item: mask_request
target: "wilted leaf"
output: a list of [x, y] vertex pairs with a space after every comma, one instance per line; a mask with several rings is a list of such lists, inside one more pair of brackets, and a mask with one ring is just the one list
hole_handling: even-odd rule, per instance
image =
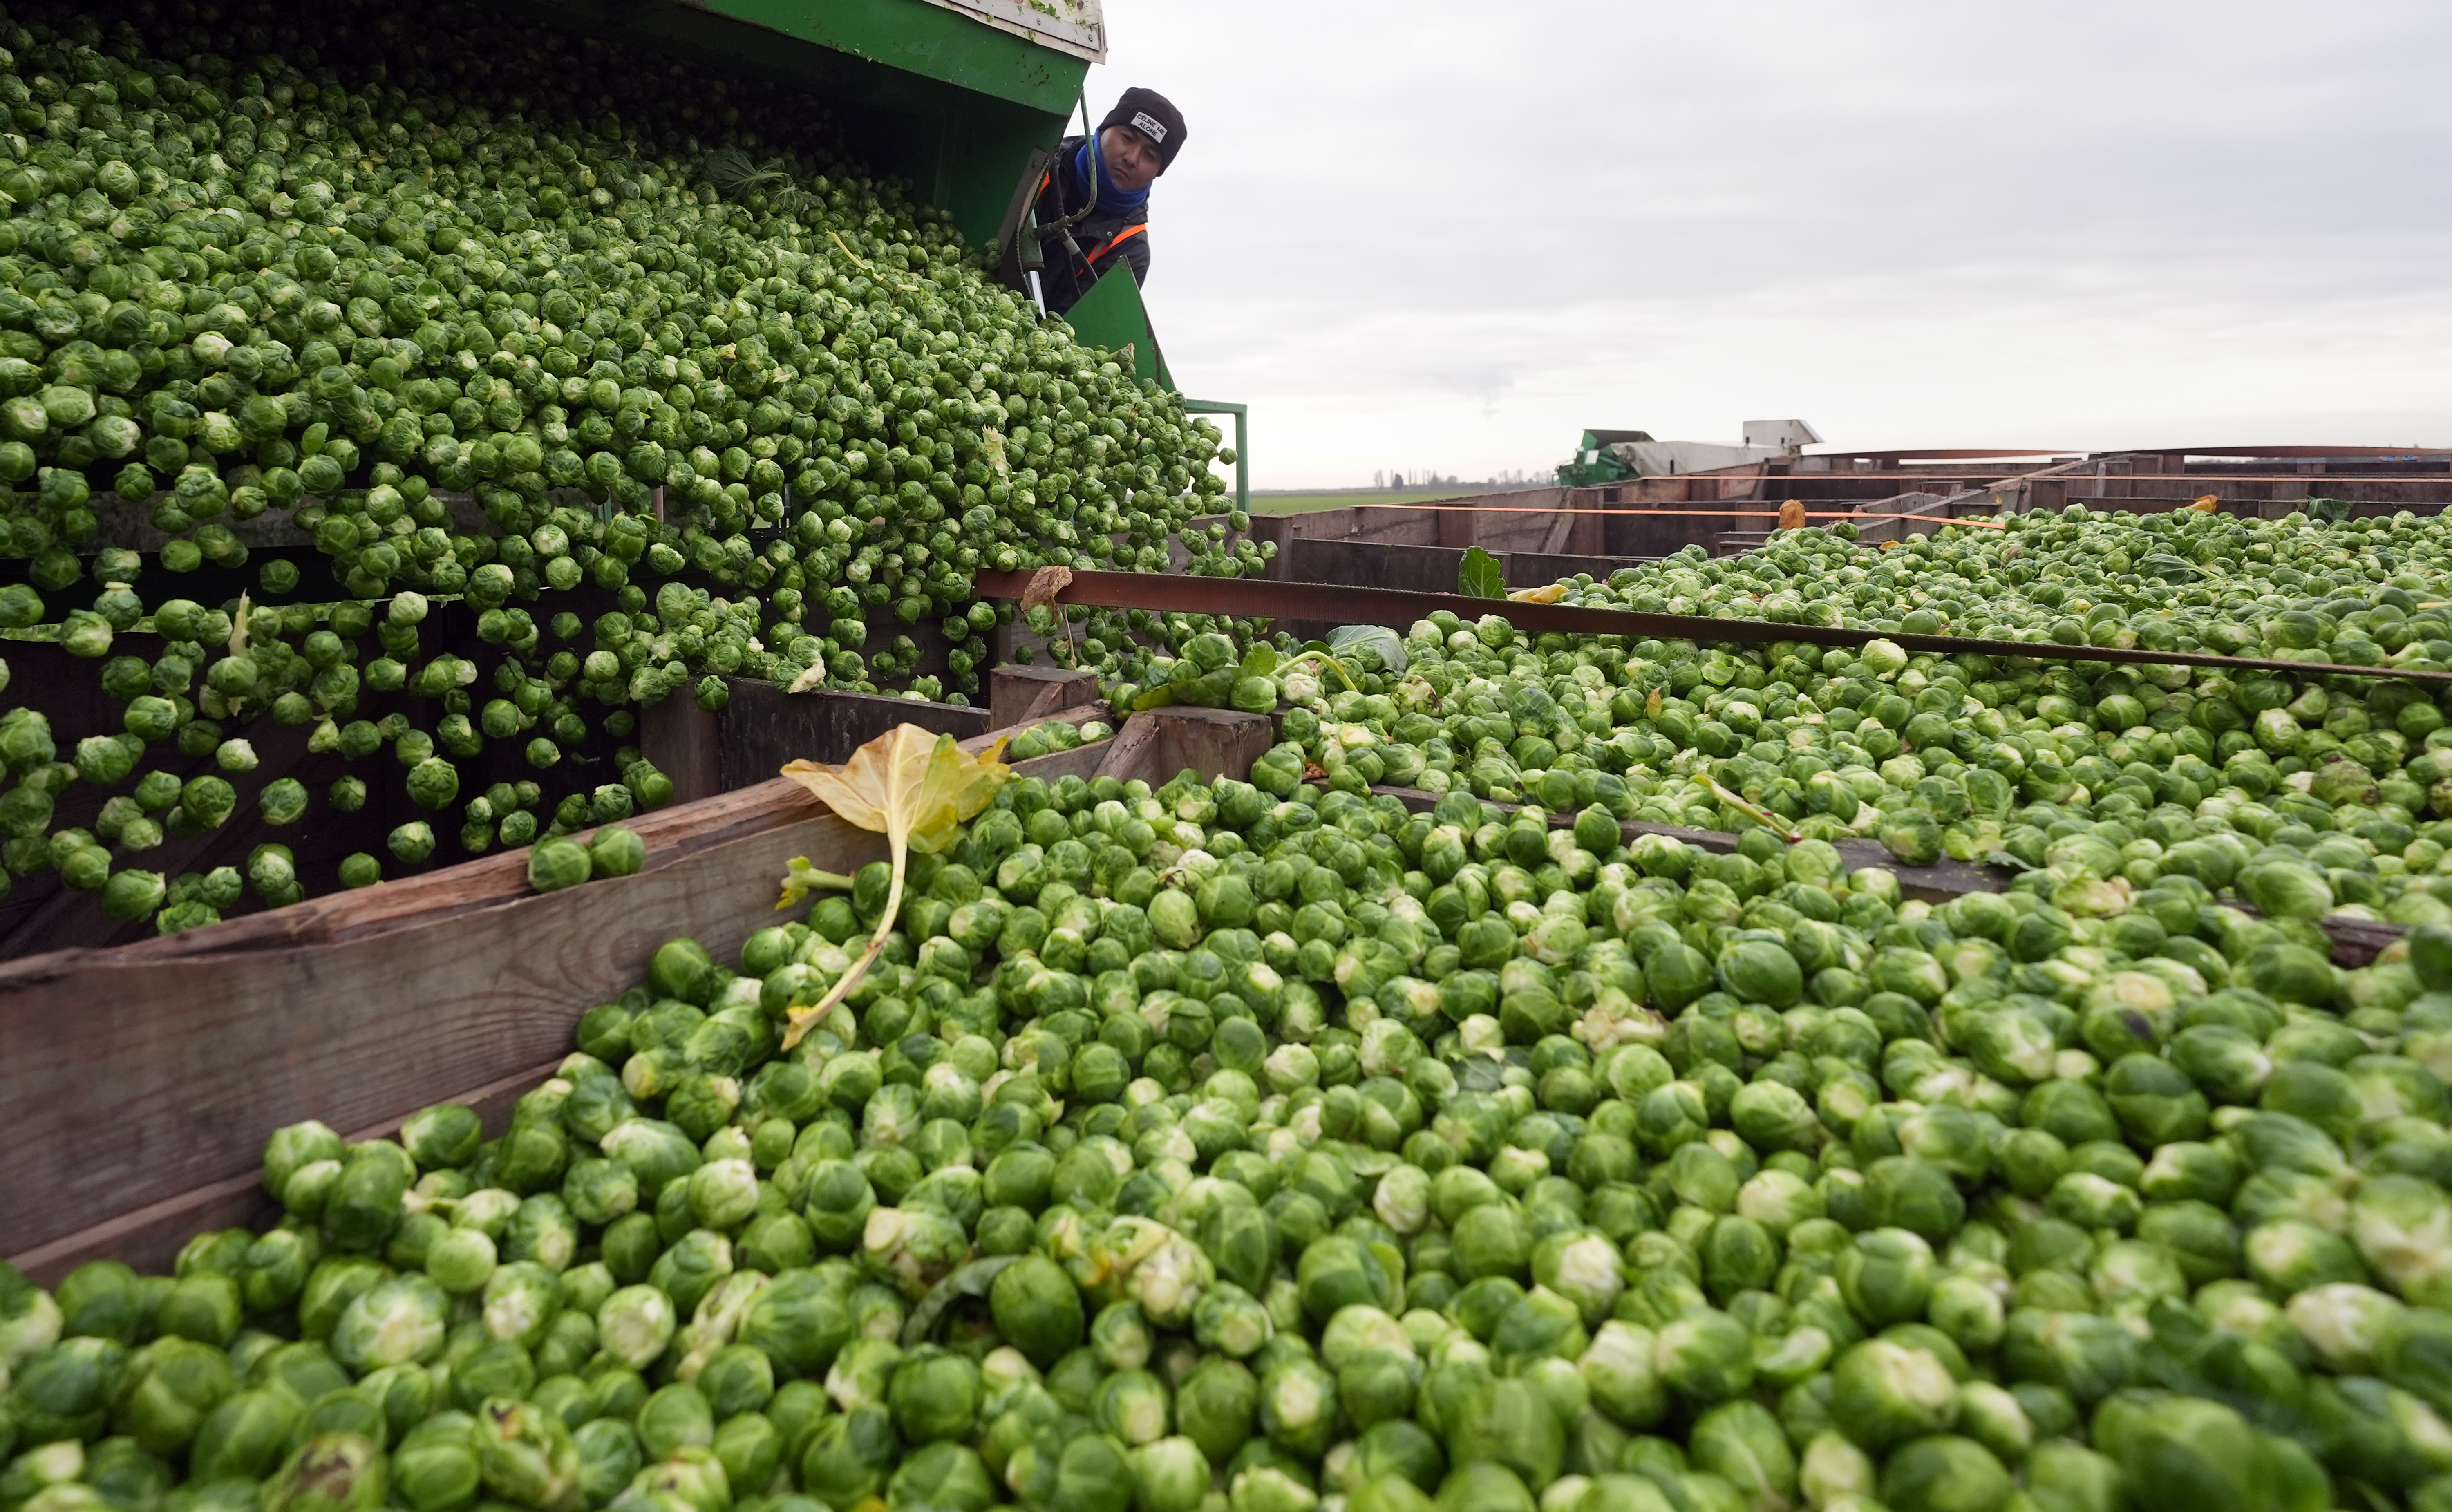
[[[1001, 761], [1003, 740], [975, 757], [961, 752], [954, 738], [904, 723], [860, 749], [840, 767], [797, 760], [782, 768], [782, 775], [801, 784], [846, 821], [887, 837], [893, 874], [885, 908], [866, 950], [817, 1005], [794, 1008], [784, 1042], [787, 1050], [854, 987], [884, 947], [898, 917], [911, 848], [934, 854], [952, 840], [961, 823], [983, 811], [1011, 772]], [[825, 874], [801, 877], [802, 862], [784, 881], [784, 904], [794, 901]]]
[[1020, 603], [1020, 611], [1025, 617], [1037, 608], [1052, 606], [1060, 593], [1071, 583], [1074, 576], [1070, 568], [1052, 565], [1037, 569], [1026, 586]]
[[1563, 599], [1568, 591], [1568, 586], [1562, 582], [1545, 586], [1521, 590], [1506, 596], [1512, 601], [1533, 603], [1554, 603]]

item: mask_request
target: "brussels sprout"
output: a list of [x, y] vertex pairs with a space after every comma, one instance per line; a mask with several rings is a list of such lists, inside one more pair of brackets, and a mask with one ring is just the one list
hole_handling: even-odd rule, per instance
[[1950, 1434], [1936, 1434], [1914, 1440], [1889, 1457], [1882, 1468], [1878, 1487], [1881, 1502], [1903, 1512], [1988, 1512], [2005, 1504], [2016, 1489], [2008, 1472], [1989, 1451], [1973, 1440]]
[[1833, 1274], [1849, 1309], [1870, 1325], [1880, 1326], [1920, 1316], [1931, 1292], [1933, 1265], [1931, 1248], [1919, 1235], [1901, 1228], [1883, 1228], [1860, 1234], [1834, 1258]]
[[1958, 1418], [1958, 1384], [1946, 1365], [1928, 1350], [1876, 1339], [1858, 1344], [1838, 1357], [1832, 1370], [1831, 1412], [1842, 1432], [1861, 1448], [1877, 1453], [1908, 1439], [1949, 1429]]
[[226, 1476], [256, 1480], [267, 1475], [279, 1464], [303, 1406], [292, 1394], [270, 1389], [245, 1390], [223, 1401], [206, 1416], [189, 1446], [189, 1476], [207, 1482]]
[[279, 1512], [366, 1512], [384, 1504], [387, 1484], [387, 1462], [378, 1442], [355, 1433], [319, 1433], [303, 1442], [262, 1490], [262, 1505]]
[[496, 1400], [485, 1403], [475, 1416], [474, 1439], [480, 1474], [486, 1488], [502, 1499], [544, 1512], [565, 1512], [580, 1505], [582, 1464], [576, 1445], [561, 1420], [527, 1403]]
[[591, 855], [589, 850], [571, 840], [555, 838], [541, 841], [531, 849], [527, 867], [529, 886], [539, 893], [556, 891], [588, 881], [591, 874]]
[[328, 1345], [334, 1357], [349, 1369], [362, 1372], [405, 1364], [429, 1362], [441, 1354], [445, 1339], [449, 1300], [443, 1288], [425, 1276], [414, 1274], [379, 1282], [348, 1303], [333, 1325]]
[[662, 1356], [673, 1338], [678, 1325], [674, 1301], [662, 1290], [650, 1286], [631, 1286], [621, 1288], [607, 1297], [597, 1313], [598, 1335], [607, 1354], [629, 1368], [642, 1371]]
[[1691, 1311], [1666, 1323], [1656, 1333], [1654, 1365], [1660, 1381], [1677, 1394], [1692, 1402], [1707, 1404], [1726, 1400], [1746, 1390], [1752, 1379], [1751, 1339], [1742, 1325], [1727, 1314], [1707, 1307]]
[[906, 1441], [922, 1443], [966, 1437], [980, 1407], [982, 1392], [979, 1368], [961, 1355], [923, 1347], [905, 1359], [895, 1372], [886, 1395], [897, 1429]]
[[170, 1457], [191, 1443], [207, 1415], [238, 1391], [238, 1384], [224, 1351], [191, 1341], [171, 1339], [149, 1345], [131, 1360], [115, 1411], [115, 1425], [149, 1452]]

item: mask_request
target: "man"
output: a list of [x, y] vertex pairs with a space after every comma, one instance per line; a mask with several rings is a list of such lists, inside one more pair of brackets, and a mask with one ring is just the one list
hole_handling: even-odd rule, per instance
[[1169, 101], [1152, 89], [1127, 88], [1092, 136], [1063, 139], [1041, 185], [1035, 212], [1044, 249], [1043, 293], [1048, 311], [1058, 315], [1071, 308], [1105, 272], [1119, 264], [1129, 266], [1137, 285], [1146, 285], [1150, 257], [1146, 206], [1152, 183], [1173, 163], [1186, 136], [1182, 116]]

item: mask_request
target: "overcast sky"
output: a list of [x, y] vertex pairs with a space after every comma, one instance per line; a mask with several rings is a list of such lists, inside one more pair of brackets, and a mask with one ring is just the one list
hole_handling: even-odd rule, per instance
[[1552, 467], [1590, 425], [1733, 443], [1745, 419], [1800, 416], [1835, 445], [2112, 446], [2304, 442], [2452, 445], [2452, 7], [2436, 0], [2082, 0], [1970, 6], [1927, 0], [1463, 3], [1105, 0], [1111, 51], [1087, 83], [1094, 114], [1132, 83], [1160, 88], [1186, 113], [1187, 147], [1154, 193], [1150, 305], [1173, 372], [1190, 395], [1250, 402], [1256, 487], [1359, 486], [1378, 468], [1481, 476]]

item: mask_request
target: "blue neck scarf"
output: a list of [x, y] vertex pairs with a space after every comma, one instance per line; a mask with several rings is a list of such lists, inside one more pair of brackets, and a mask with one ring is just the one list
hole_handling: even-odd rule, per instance
[[1147, 187], [1137, 191], [1125, 192], [1114, 185], [1104, 166], [1102, 154], [1097, 150], [1097, 137], [1094, 134], [1084, 140], [1074, 161], [1075, 171], [1084, 185], [1096, 183], [1097, 207], [1100, 213], [1114, 214], [1138, 210], [1145, 206], [1150, 191]]

